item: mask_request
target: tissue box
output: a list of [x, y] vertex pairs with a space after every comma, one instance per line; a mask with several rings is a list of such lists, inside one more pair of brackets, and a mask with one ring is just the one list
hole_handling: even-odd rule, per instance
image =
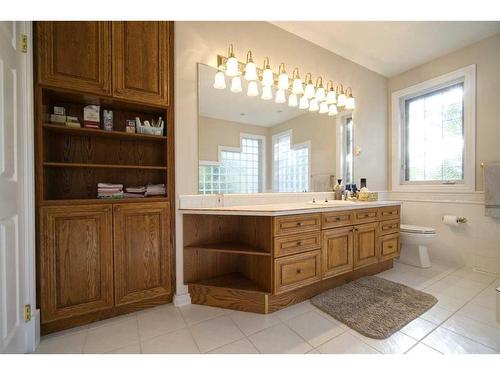
[[358, 195], [358, 201], [377, 201], [378, 199], [378, 192], [359, 192]]

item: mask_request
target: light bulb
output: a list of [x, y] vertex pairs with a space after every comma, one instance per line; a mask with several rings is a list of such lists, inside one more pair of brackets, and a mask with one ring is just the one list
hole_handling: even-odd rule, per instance
[[248, 85], [247, 94], [247, 96], [254, 97], [259, 95], [259, 93], [257, 83], [256, 81], [250, 81]]
[[274, 83], [274, 79], [272, 70], [270, 68], [266, 68], [263, 72], [262, 83], [263, 86], [272, 86]]
[[288, 104], [289, 107], [296, 107], [298, 106], [298, 102], [297, 95], [293, 93], [289, 95]]
[[293, 80], [292, 89], [292, 93], [296, 95], [302, 95], [304, 91], [303, 86], [302, 80], [299, 78], [297, 78]]
[[354, 97], [351, 96], [347, 98], [345, 108], [351, 110], [355, 108], [355, 101]]
[[238, 64], [238, 63], [237, 59], [233, 56], [234, 57], [229, 57], [226, 63], [226, 73], [229, 77], [233, 77], [239, 75]]
[[238, 93], [242, 91], [241, 77], [238, 75], [239, 76], [234, 76], [231, 81], [231, 89], [230, 87], [231, 92]]
[[328, 105], [326, 101], [325, 101], [321, 102], [321, 103], [319, 107], [319, 113], [325, 113], [329, 112], [329, 110]]
[[324, 101], [326, 98], [325, 94], [325, 90], [321, 85], [316, 91], [315, 98], [320, 102]]
[[326, 98], [327, 103], [330, 104], [335, 104], [337, 102], [336, 93], [333, 89], [332, 89], [328, 91]]
[[330, 116], [334, 116], [338, 114], [338, 110], [336, 105], [335, 104], [331, 104], [329, 107], [329, 110], [328, 115]]
[[275, 103], [282, 104], [280, 103], [285, 103], [286, 101], [285, 91], [281, 89], [278, 89], [276, 93]]
[[272, 99], [272, 91], [270, 86], [263, 86], [262, 91], [261, 99], [265, 100], [269, 100]]
[[309, 108], [309, 102], [306, 96], [304, 95], [303, 95], [300, 100], [299, 103], [299, 108], [301, 109], [305, 109]]
[[257, 69], [255, 63], [251, 62], [246, 63], [245, 72], [244, 78], [248, 81], [254, 81], [258, 79], [257, 73]]
[[310, 101], [309, 110], [309, 111], [314, 112], [314, 111], [318, 111], [319, 109], [319, 107], [317, 99], [313, 99]]
[[337, 107], [345, 107], [347, 98], [345, 94], [342, 92], [338, 97]]
[[226, 88], [225, 77], [223, 72], [221, 71], [219, 71], [215, 74], [213, 87], [216, 89], [224, 89]]
[[308, 99], [311, 99], [315, 97], [315, 89], [313, 84], [312, 83], [308, 83], [306, 86], [304, 94]]
[[278, 84], [278, 88], [282, 90], [287, 90], [289, 87], [289, 82], [288, 75], [285, 73], [281, 73], [279, 76]]

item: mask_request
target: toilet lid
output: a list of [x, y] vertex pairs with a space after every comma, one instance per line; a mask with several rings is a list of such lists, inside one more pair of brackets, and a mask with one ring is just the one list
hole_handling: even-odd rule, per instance
[[418, 226], [414, 225], [402, 224], [400, 226], [401, 231], [409, 233], [414, 233], [431, 234], [435, 233], [435, 229], [434, 228]]

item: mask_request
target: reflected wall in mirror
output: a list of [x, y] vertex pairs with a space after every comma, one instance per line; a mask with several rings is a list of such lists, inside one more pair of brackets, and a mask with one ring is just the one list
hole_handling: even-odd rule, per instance
[[[353, 137], [352, 114], [344, 113], [334, 117], [289, 106], [285, 103], [279, 104], [272, 100], [264, 100], [257, 96], [247, 96], [248, 83], [242, 78], [242, 92], [234, 93], [229, 88], [221, 90], [213, 87], [216, 68], [198, 63], [199, 137], [199, 194], [283, 192], [328, 191], [332, 189], [337, 173], [336, 169], [344, 170], [338, 172], [351, 178], [353, 165], [352, 152]], [[259, 93], [262, 93], [262, 86], [257, 82]], [[273, 99], [275, 96], [275, 88], [273, 87]]]

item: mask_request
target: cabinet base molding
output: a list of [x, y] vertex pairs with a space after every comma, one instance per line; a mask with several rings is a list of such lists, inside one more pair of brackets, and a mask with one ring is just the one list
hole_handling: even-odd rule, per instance
[[201, 285], [194, 283], [189, 284], [189, 291], [192, 303], [237, 310], [265, 314], [275, 312], [291, 305], [301, 302], [327, 290], [344, 284], [364, 276], [373, 275], [392, 268], [394, 260], [390, 259], [379, 263], [360, 268], [348, 273], [322, 280], [313, 284], [288, 292], [277, 295], [262, 292], [248, 291], [238, 289]]
[[175, 294], [173, 298], [173, 302], [174, 306], [178, 307], [188, 305], [192, 303], [191, 300], [190, 294], [188, 293], [184, 293], [186, 294]]
[[41, 335], [45, 335], [51, 333], [71, 328], [122, 315], [165, 304], [171, 303], [173, 299], [173, 294], [168, 294], [149, 299], [145, 299], [137, 302], [121, 306], [117, 306], [112, 308], [71, 317], [66, 319], [62, 319], [50, 322], [43, 323], [41, 326]]

